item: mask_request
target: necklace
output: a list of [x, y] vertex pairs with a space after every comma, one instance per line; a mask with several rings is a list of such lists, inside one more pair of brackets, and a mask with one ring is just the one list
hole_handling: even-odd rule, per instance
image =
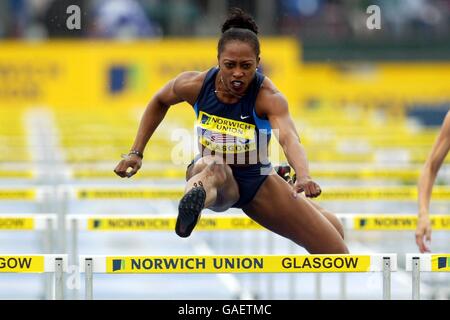
[[240, 99], [241, 97], [242, 99], [243, 95], [239, 95], [232, 92], [226, 88], [224, 81], [221, 75], [220, 77], [220, 81], [225, 89], [225, 91], [218, 90], [214, 90], [214, 93], [226, 93]]

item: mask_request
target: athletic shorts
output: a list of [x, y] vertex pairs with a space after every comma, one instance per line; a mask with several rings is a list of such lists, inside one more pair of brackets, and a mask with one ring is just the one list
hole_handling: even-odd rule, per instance
[[[236, 203], [231, 206], [234, 208], [241, 208], [243, 207], [252, 201], [257, 192], [268, 176], [269, 172], [271, 171], [272, 167], [271, 163], [267, 164], [262, 164], [258, 164], [242, 166], [235, 166], [229, 165], [233, 172], [233, 176], [238, 185], [240, 197]], [[196, 156], [191, 162], [188, 166], [186, 172], [186, 181], [187, 179], [187, 173], [191, 166], [200, 159], [200, 156]]]

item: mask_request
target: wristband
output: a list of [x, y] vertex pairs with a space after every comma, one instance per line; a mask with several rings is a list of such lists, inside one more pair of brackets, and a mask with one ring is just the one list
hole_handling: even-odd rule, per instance
[[143, 153], [137, 150], [131, 150], [128, 154], [128, 155], [132, 155], [132, 154], [136, 155], [142, 159], [143, 159]]

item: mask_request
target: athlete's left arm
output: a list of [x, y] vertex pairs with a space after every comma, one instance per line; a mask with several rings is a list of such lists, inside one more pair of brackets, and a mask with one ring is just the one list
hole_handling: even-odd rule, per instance
[[305, 150], [302, 145], [294, 123], [289, 113], [287, 100], [279, 91], [274, 88], [269, 88], [272, 86], [266, 86], [266, 88], [262, 88], [258, 97], [256, 109], [258, 115], [265, 115], [269, 120], [273, 130], [274, 135], [277, 137], [279, 142], [282, 147], [290, 166], [294, 169], [297, 178], [294, 187], [295, 194], [304, 191], [307, 197], [317, 197], [321, 192], [319, 185], [312, 180], [310, 176], [308, 162]]

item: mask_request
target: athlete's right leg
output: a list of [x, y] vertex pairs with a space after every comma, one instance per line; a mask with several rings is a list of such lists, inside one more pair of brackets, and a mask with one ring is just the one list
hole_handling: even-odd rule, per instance
[[176, 225], [176, 233], [182, 237], [188, 237], [195, 226], [200, 216], [202, 209], [207, 208], [216, 211], [225, 211], [238, 201], [239, 197], [239, 190], [231, 169], [228, 165], [223, 163], [223, 159], [213, 156], [206, 156], [201, 158], [188, 169], [187, 174], [187, 183], [185, 189], [185, 193], [179, 204], [179, 212]]

